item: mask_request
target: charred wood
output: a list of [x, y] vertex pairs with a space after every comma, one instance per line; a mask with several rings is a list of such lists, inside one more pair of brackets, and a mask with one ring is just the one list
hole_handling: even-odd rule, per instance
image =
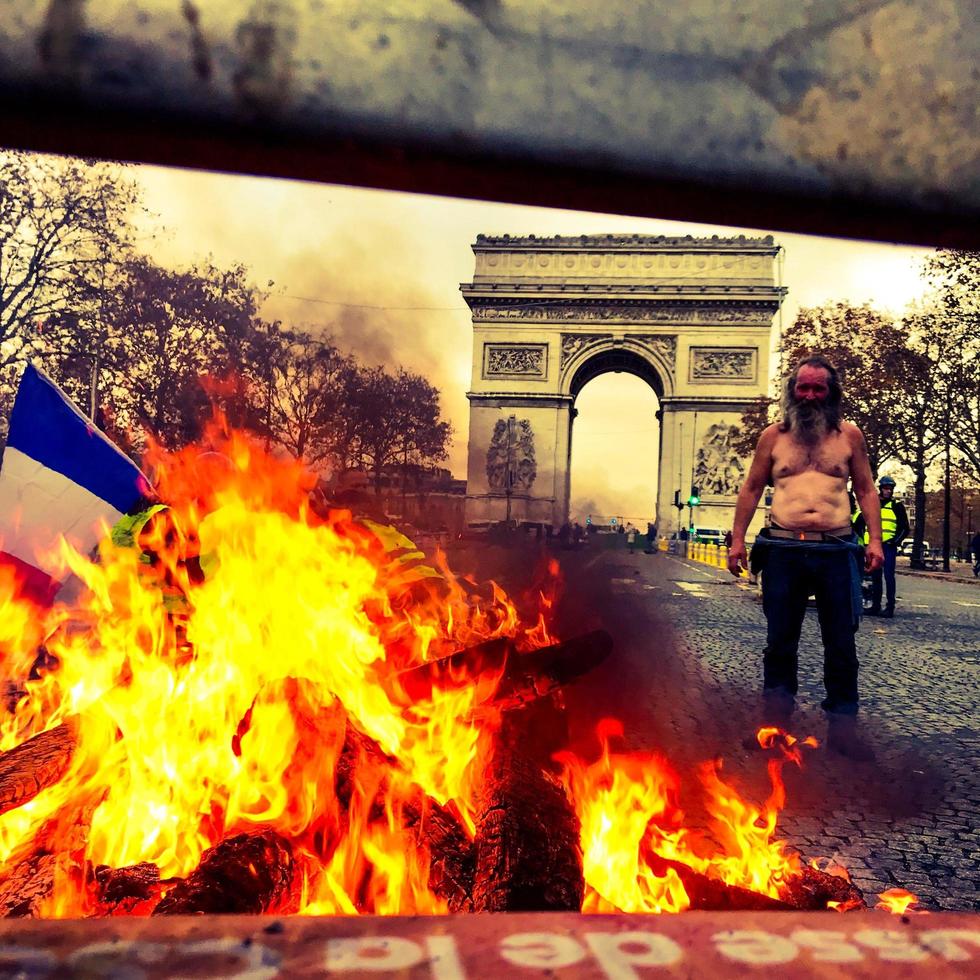
[[450, 689], [472, 685], [481, 674], [498, 674], [516, 651], [511, 638], [501, 637], [486, 641], [448, 656], [427, 662], [400, 672], [395, 677], [396, 686], [410, 702], [429, 701], [433, 696], [433, 689]]
[[739, 886], [726, 883], [708, 876], [681, 862], [656, 856], [647, 856], [652, 871], [659, 877], [665, 877], [669, 869], [673, 870], [681, 881], [690, 901], [690, 909], [700, 911], [788, 911], [793, 907], [785, 902]]
[[429, 885], [433, 893], [446, 901], [451, 912], [473, 912], [473, 893], [476, 868], [476, 850], [474, 842], [468, 838], [460, 821], [451, 810], [427, 798], [423, 802], [406, 806], [404, 813], [407, 828], [414, 831], [418, 845], [430, 854]]
[[[404, 804], [402, 815], [405, 828], [414, 832], [418, 846], [427, 850], [430, 856], [429, 886], [436, 895], [446, 900], [452, 912], [471, 911], [476, 858], [474, 842], [469, 838], [458, 816], [450, 809], [425, 796], [420, 790], [416, 798]], [[343, 748], [337, 764], [336, 777], [337, 798], [343, 810], [347, 811], [353, 796], [358, 790], [357, 768], [359, 764], [386, 768], [398, 763], [387, 756], [375, 741], [348, 724]], [[385, 819], [384, 794], [388, 781], [382, 780], [375, 789], [375, 795], [368, 805], [368, 820]]]
[[104, 865], [99, 865], [94, 869], [93, 874], [96, 886], [96, 894], [99, 901], [108, 904], [116, 904], [130, 898], [145, 899], [150, 898], [161, 881], [158, 866], [149, 862], [142, 862], [138, 864], [117, 869]]
[[613, 643], [611, 635], [604, 630], [596, 630], [559, 643], [523, 654], [515, 655], [508, 660], [503, 677], [492, 699], [494, 704], [503, 708], [513, 708], [537, 701], [563, 689], [604, 662], [611, 653]]
[[792, 908], [805, 911], [812, 910], [823, 910], [828, 908], [828, 902], [833, 902], [851, 909], [867, 907], [863, 894], [859, 888], [846, 878], [830, 874], [808, 865], [802, 865], [800, 876], [791, 880], [781, 892], [781, 896]]
[[269, 829], [253, 833], [244, 833], [227, 839], [205, 851], [197, 869], [167, 892], [153, 911], [153, 915], [242, 913], [259, 914], [276, 910], [288, 899], [293, 877], [293, 854], [289, 842]]
[[93, 869], [92, 880], [94, 895], [99, 907], [99, 914], [111, 916], [147, 914], [157, 904], [163, 891], [177, 883], [177, 879], [161, 879], [157, 866], [149, 862], [118, 868], [100, 865]]
[[45, 903], [51, 896], [58, 881], [76, 881], [79, 891], [84, 887], [85, 871], [85, 853], [92, 816], [103, 798], [103, 793], [90, 796], [71, 809], [66, 809], [46, 822], [19, 855], [15, 854], [9, 860], [10, 871], [0, 884], [0, 917], [41, 917]]
[[473, 911], [579, 911], [585, 894], [578, 820], [559, 781], [523, 754], [521, 747], [522, 726], [519, 712], [505, 718], [485, 778], [478, 815], [476, 841], [476, 877], [473, 892]]
[[36, 735], [0, 756], [0, 814], [16, 808], [30, 801], [45, 789], [59, 782], [69, 767], [76, 744], [75, 734], [69, 724], [64, 724]]
[[495, 689], [487, 690], [485, 699], [499, 708], [514, 708], [547, 696], [561, 689], [587, 673], [606, 659], [612, 650], [612, 638], [606, 631], [598, 630], [547, 647], [521, 654], [508, 637], [488, 641], [441, 659], [432, 661], [399, 673], [396, 679], [397, 684], [411, 701], [431, 700], [433, 688], [451, 688], [478, 683], [481, 676], [501, 675]]

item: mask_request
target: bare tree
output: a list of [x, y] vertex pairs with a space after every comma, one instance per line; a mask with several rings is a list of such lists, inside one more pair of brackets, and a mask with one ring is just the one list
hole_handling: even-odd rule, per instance
[[446, 458], [451, 427], [440, 418], [439, 393], [425, 378], [400, 369], [393, 375], [379, 367], [361, 371], [357, 393], [354, 401], [362, 458], [372, 471], [376, 493], [380, 493], [384, 471], [397, 464], [406, 465], [410, 461], [418, 465], [428, 465]]
[[954, 463], [980, 487], [980, 330], [980, 252], [943, 249], [936, 252], [926, 263], [925, 275], [933, 289], [933, 301], [935, 309], [935, 330], [942, 338], [949, 407], [947, 420], [950, 448], [957, 458]]
[[96, 317], [109, 266], [119, 261], [131, 245], [131, 234], [128, 220], [139, 199], [135, 186], [119, 166], [7, 151], [0, 154], [0, 368], [18, 364], [47, 342], [44, 335], [55, 332], [64, 321], [81, 323]]
[[225, 410], [231, 422], [261, 431], [261, 402], [256, 393], [258, 367], [257, 296], [242, 265], [225, 270], [206, 262], [182, 271], [165, 270], [144, 257], [127, 262], [106, 307], [105, 369], [109, 376], [106, 401], [119, 426], [148, 431], [166, 447], [177, 447], [198, 437], [215, 404]]
[[351, 374], [357, 371], [352, 357], [342, 355], [330, 341], [316, 339], [304, 333], [287, 334], [278, 351], [273, 353], [269, 365], [271, 373], [269, 427], [269, 436], [312, 467], [331, 460], [341, 467], [346, 466], [345, 437], [347, 428], [343, 421], [348, 415], [346, 402]]

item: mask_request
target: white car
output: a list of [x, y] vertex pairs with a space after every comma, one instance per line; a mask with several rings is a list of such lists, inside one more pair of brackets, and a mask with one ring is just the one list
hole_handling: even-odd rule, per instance
[[721, 545], [724, 543], [724, 532], [718, 529], [695, 529], [692, 534], [693, 540], [701, 543]]
[[[911, 557], [913, 544], [912, 539], [908, 538], [899, 546], [898, 554], [907, 557]], [[931, 553], [931, 548], [928, 541], [923, 541], [922, 550], [922, 558], [925, 559], [929, 557]]]

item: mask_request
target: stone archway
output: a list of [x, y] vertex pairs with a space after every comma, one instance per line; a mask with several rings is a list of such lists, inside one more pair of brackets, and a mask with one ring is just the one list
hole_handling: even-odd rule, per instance
[[677, 528], [682, 520], [672, 505], [675, 489], [686, 497], [692, 483], [700, 486], [702, 503], [696, 522], [704, 527], [729, 527], [736, 495], [748, 465], [731, 448], [732, 429], [747, 404], [766, 392], [771, 326], [786, 290], [775, 283], [774, 267], [779, 248], [771, 238], [677, 238], [631, 235], [539, 238], [477, 237], [474, 280], [460, 288], [472, 312], [474, 337], [467, 486], [467, 522], [473, 524], [505, 520], [561, 525], [568, 517], [574, 400], [588, 380], [610, 371], [630, 371], [648, 382], [661, 400], [659, 483], [652, 506], [662, 531]]

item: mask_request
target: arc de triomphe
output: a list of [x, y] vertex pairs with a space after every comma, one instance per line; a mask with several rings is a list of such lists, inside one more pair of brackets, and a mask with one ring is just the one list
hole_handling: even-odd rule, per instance
[[744, 407], [767, 390], [770, 338], [774, 317], [787, 290], [775, 282], [775, 261], [780, 248], [771, 237], [706, 238], [617, 235], [542, 238], [480, 235], [474, 245], [474, 281], [460, 285], [472, 313], [473, 349], [466, 511], [468, 524], [506, 520], [561, 525], [568, 517], [576, 397], [587, 382], [609, 371], [626, 371], [645, 379], [660, 399], [659, 484], [655, 498], [658, 527], [664, 533], [687, 523], [673, 506], [675, 489], [686, 499], [692, 483], [700, 487], [702, 504], [694, 518], [699, 527], [730, 528], [735, 498], [749, 465], [729, 444]]

